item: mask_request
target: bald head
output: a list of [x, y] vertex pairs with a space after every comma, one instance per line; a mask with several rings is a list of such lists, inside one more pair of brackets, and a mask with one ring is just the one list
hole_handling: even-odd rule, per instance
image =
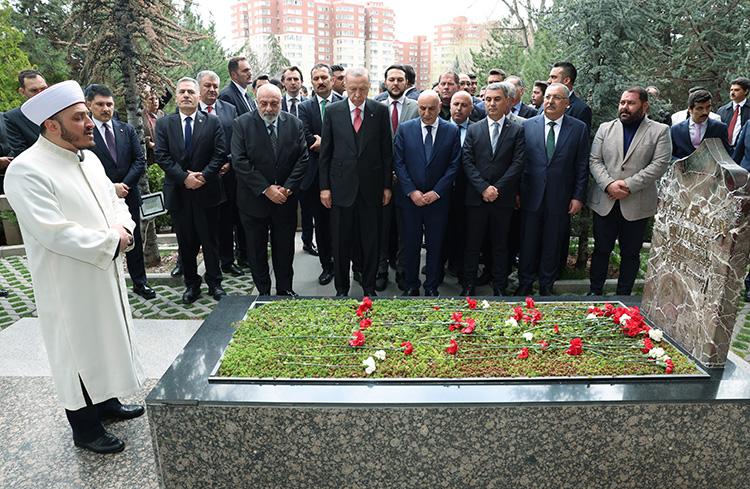
[[467, 91], [461, 90], [452, 95], [450, 106], [451, 118], [456, 124], [462, 124], [467, 120], [473, 108], [473, 100], [470, 94]]
[[269, 83], [258, 87], [257, 92], [257, 105], [259, 113], [266, 123], [271, 124], [275, 122], [281, 109], [281, 97], [282, 97], [280, 89], [273, 84]]
[[433, 90], [424, 90], [419, 96], [417, 102], [419, 115], [423, 123], [427, 125], [431, 125], [435, 123], [440, 111], [441, 99], [437, 92]]

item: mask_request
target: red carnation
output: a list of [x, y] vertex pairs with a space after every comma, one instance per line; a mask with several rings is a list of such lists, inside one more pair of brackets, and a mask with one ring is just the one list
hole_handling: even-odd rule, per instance
[[666, 366], [665, 371], [666, 374], [670, 374], [673, 373], [674, 368], [674, 364], [672, 360], [671, 359], [667, 359], [665, 362]]
[[532, 313], [531, 322], [533, 324], [537, 324], [542, 318], [542, 314], [540, 310], [534, 309]]
[[401, 347], [404, 347], [404, 355], [408, 355], [412, 354], [413, 350], [413, 347], [410, 341], [406, 341], [400, 344]]
[[559, 326], [556, 324], [554, 324], [553, 330], [555, 334], [559, 334], [560, 333]]
[[547, 350], [545, 349], [549, 348], [549, 343], [545, 340], [543, 340], [537, 343], [541, 345], [542, 350]]
[[650, 339], [651, 338], [646, 337], [643, 341], [643, 348], [641, 349], [642, 353], [647, 354], [653, 347], [653, 345]]
[[465, 326], [462, 330], [461, 328], [461, 333], [466, 334], [472, 334], [476, 326], [475, 320], [471, 318], [467, 318], [466, 323], [466, 328]]
[[367, 309], [373, 308], [372, 307], [373, 303], [369, 296], [364, 296], [361, 304]]
[[352, 335], [352, 339], [348, 342], [350, 346], [355, 347], [360, 347], [364, 345], [365, 343], [365, 337], [361, 331], [355, 331]]
[[458, 349], [458, 345], [456, 341], [452, 339], [451, 338], [449, 346], [445, 349], [446, 352], [451, 355], [455, 355]]
[[477, 305], [477, 300], [473, 299], [469, 297], [466, 297], [466, 301], [469, 308], [470, 309], [476, 309]]
[[432, 306], [432, 307], [435, 311], [439, 311], [441, 309], [440, 306]]
[[513, 318], [518, 322], [522, 321], [524, 316], [523, 309], [521, 306], [517, 306], [513, 308], [514, 313]]
[[534, 309], [535, 307], [535, 303], [532, 297], [528, 296], [530, 297], [526, 297], [525, 301], [527, 310], [528, 309]]
[[362, 319], [359, 324], [361, 330], [364, 330], [368, 328], [372, 325], [372, 320], [369, 318], [364, 318], [366, 319]]
[[524, 359], [528, 358], [529, 354], [529, 350], [528, 347], [523, 347], [521, 351], [517, 356], [518, 359]]
[[463, 322], [462, 321], [462, 312], [453, 312], [451, 316], [451, 321], [457, 323]]
[[574, 356], [581, 355], [583, 352], [583, 343], [581, 338], [574, 338], [570, 340], [570, 347], [566, 351], [567, 354]]

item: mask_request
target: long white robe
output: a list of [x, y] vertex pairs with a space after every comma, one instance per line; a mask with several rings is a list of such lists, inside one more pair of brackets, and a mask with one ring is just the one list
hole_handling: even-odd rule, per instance
[[135, 392], [142, 384], [143, 375], [132, 338], [133, 323], [128, 300], [121, 253], [113, 260], [115, 252], [119, 245], [119, 233], [110, 226], [119, 223], [132, 232], [134, 225], [124, 200], [118, 198], [97, 157], [91, 151], [84, 151], [84, 161], [80, 162], [77, 154], [59, 147], [41, 136], [35, 144], [16, 158], [8, 168], [5, 179], [5, 192], [21, 227], [33, 283], [38, 315], [57, 393], [64, 407], [72, 411], [86, 406], [80, 383], [81, 379], [93, 403]]

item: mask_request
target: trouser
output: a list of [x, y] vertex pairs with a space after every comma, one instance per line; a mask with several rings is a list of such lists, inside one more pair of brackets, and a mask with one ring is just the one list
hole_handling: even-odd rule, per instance
[[361, 195], [358, 195], [353, 206], [343, 207], [334, 205], [331, 210], [331, 222], [333, 241], [334, 271], [334, 284], [337, 292], [348, 292], [350, 283], [349, 279], [350, 265], [353, 259], [358, 253], [361, 257], [362, 277], [362, 289], [368, 293], [375, 290], [375, 283], [378, 260], [378, 252], [380, 240], [382, 206], [366, 202]]
[[235, 258], [235, 251], [240, 260], [246, 260], [246, 253], [245, 234], [240, 219], [239, 213], [236, 202], [236, 182], [234, 170], [231, 170], [221, 177], [225, 191], [227, 200], [219, 206], [218, 245], [218, 250], [221, 267], [226, 268], [234, 264]]
[[559, 275], [559, 269], [560, 265], [559, 254], [561, 243], [566, 242], [571, 218], [568, 214], [553, 213], [547, 212], [544, 202], [538, 211], [522, 211], [521, 238], [521, 243], [519, 267], [519, 286], [531, 286], [537, 277], [541, 288], [545, 286], [551, 287]]
[[404, 246], [403, 260], [404, 264], [406, 285], [407, 290], [416, 290], [420, 287], [419, 272], [422, 239], [424, 235], [426, 246], [426, 278], [424, 284], [425, 290], [437, 290], [443, 278], [443, 269], [441, 257], [447, 223], [445, 215], [450, 203], [446, 196], [428, 206], [418, 207], [410, 202], [405, 202], [402, 208], [398, 209], [402, 221], [401, 233]]
[[111, 398], [107, 400], [96, 404], [92, 403], [89, 395], [80, 377], [79, 379], [86, 406], [80, 409], [71, 411], [66, 409], [65, 412], [73, 433], [74, 440], [83, 443], [87, 443], [97, 439], [106, 432], [101, 422], [101, 414], [104, 410], [120, 408], [120, 401], [116, 398]]
[[333, 264], [330, 210], [321, 204], [318, 189], [316, 184], [309, 189], [305, 190], [301, 193], [300, 199], [303, 209], [307, 208], [311, 212], [314, 223], [314, 232], [317, 245], [319, 261], [323, 270], [329, 271], [333, 271]]
[[466, 287], [474, 286], [477, 275], [480, 251], [486, 234], [489, 233], [492, 252], [492, 270], [493, 288], [503, 290], [507, 287], [508, 247], [508, 239], [513, 208], [507, 207], [502, 207], [494, 203], [483, 202], [478, 206], [467, 206], [466, 221], [467, 233], [464, 275]]
[[[382, 228], [377, 275], [386, 275], [388, 272], [389, 261], [393, 261], [395, 255], [397, 271], [400, 274], [404, 272], [403, 258], [404, 246], [401, 231], [402, 228], [400, 224], [402, 217], [394, 202], [393, 198], [388, 205], [383, 207], [382, 218], [383, 224]], [[392, 251], [395, 245], [395, 253]]]
[[186, 287], [200, 287], [201, 279], [197, 272], [197, 253], [202, 249], [206, 272], [204, 277], [210, 289], [221, 286], [222, 276], [219, 264], [218, 247], [218, 228], [219, 206], [201, 207], [189, 200], [184, 199], [181, 208], [172, 212], [172, 218], [176, 231], [180, 258], [183, 270], [183, 276]]
[[603, 217], [593, 212], [593, 220], [594, 250], [592, 255], [590, 277], [590, 291], [601, 295], [606, 278], [610, 255], [614, 248], [615, 241], [619, 241], [621, 260], [616, 295], [630, 295], [639, 269], [640, 261], [640, 253], [644, 238], [648, 218], [632, 221], [626, 220], [622, 215], [619, 202], [616, 202], [608, 215]]
[[126, 253], [126, 260], [129, 274], [131, 278], [134, 287], [141, 287], [147, 285], [147, 279], [145, 270], [143, 250], [143, 238], [141, 234], [140, 206], [136, 205], [134, 206], [128, 206], [132, 218], [135, 223], [135, 227], [133, 232], [134, 246], [132, 250]]

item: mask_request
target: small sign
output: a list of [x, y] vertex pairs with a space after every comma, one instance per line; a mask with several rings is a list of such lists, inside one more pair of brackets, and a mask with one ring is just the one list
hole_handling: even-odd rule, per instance
[[156, 217], [167, 213], [164, 203], [164, 197], [162, 191], [141, 196], [142, 201], [140, 208], [142, 219], [152, 219]]

